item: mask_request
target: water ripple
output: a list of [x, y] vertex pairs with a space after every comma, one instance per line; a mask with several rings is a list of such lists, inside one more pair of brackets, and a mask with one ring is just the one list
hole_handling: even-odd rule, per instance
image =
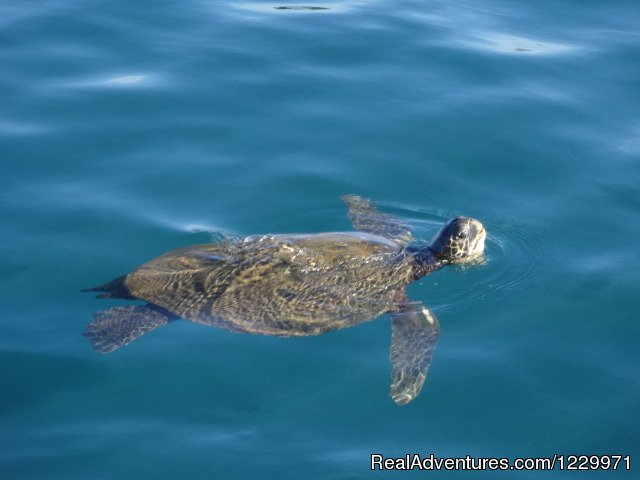
[[[446, 270], [455, 276], [444, 280], [442, 275], [435, 274], [425, 280], [427, 287], [429, 306], [439, 311], [458, 308], [462, 305], [471, 305], [475, 308], [482, 303], [479, 299], [491, 299], [487, 304], [487, 308], [499, 301], [518, 296], [535, 288], [548, 284], [560, 246], [556, 244], [558, 236], [552, 235], [548, 228], [532, 220], [512, 218], [489, 217], [480, 218], [487, 231], [486, 249], [482, 260], [468, 264], [456, 266]], [[419, 238], [428, 239], [449, 219], [461, 213], [442, 208], [400, 207], [397, 211], [407, 223], [411, 225]]]

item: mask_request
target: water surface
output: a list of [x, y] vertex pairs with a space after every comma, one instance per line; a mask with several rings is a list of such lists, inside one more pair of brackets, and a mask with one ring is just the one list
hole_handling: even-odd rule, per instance
[[[640, 449], [639, 299], [640, 177], [640, 8], [636, 2], [396, 1], [260, 2], [162, 1], [140, 4], [116, 0], [23, 2], [5, 0], [0, 7], [0, 157], [1, 381], [0, 476], [11, 479], [234, 478], [252, 479], [489, 478], [637, 478]], [[312, 338], [286, 339], [241, 335], [184, 322], [173, 323], [106, 357], [95, 353], [81, 333], [93, 312], [108, 305], [78, 290], [110, 279], [171, 248], [229, 235], [349, 230], [350, 225], [339, 196], [348, 192], [368, 197], [412, 226], [416, 237], [426, 242], [451, 215], [478, 217], [489, 230], [486, 265], [442, 270], [409, 287], [410, 296], [432, 307], [444, 329], [424, 391], [415, 401], [401, 409], [388, 398], [390, 325], [386, 316], [357, 327]], [[375, 452], [390, 456], [418, 453], [445, 456], [538, 456], [556, 454], [632, 454], [633, 472], [369, 472], [369, 455]], [[328, 10], [282, 9], [278, 6], [323, 6]]]

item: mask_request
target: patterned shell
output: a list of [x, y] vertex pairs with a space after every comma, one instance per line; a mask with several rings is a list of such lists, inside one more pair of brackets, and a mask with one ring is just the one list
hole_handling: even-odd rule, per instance
[[164, 308], [178, 316], [194, 321], [242, 332], [285, 336], [318, 334], [330, 330], [351, 326], [382, 314], [392, 309], [403, 289], [412, 279], [412, 257], [400, 245], [389, 239], [366, 233], [355, 232], [299, 235], [270, 235], [249, 237], [242, 241], [192, 246], [171, 251], [144, 264], [126, 276], [125, 284], [133, 296]]

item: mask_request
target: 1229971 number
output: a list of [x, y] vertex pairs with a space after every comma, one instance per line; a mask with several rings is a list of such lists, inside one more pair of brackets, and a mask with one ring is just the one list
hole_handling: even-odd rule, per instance
[[557, 458], [561, 470], [616, 470], [620, 467], [630, 471], [631, 468], [631, 460], [629, 455], [625, 456], [619, 455], [558, 455]]

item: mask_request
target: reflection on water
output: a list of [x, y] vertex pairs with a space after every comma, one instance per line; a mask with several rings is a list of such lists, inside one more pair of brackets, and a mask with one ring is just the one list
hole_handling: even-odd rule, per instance
[[467, 47], [490, 52], [512, 54], [551, 55], [568, 53], [577, 51], [579, 48], [572, 45], [543, 41], [536, 39], [510, 35], [500, 34], [493, 32], [487, 32], [483, 33], [471, 34], [469, 39], [459, 39], [459, 43]]
[[258, 13], [270, 14], [315, 14], [313, 13], [321, 14], [340, 13], [350, 10], [349, 4], [353, 2], [326, 3], [322, 5], [286, 5], [274, 3], [265, 3], [243, 2], [241, 3], [232, 3], [231, 6], [237, 9]]
[[79, 89], [104, 88], [108, 87], [112, 88], [143, 87], [159, 87], [163, 82], [160, 75], [152, 73], [140, 74], [129, 74], [114, 76], [108, 75], [96, 75], [93, 73], [83, 78], [73, 78], [57, 81], [51, 87]]
[[108, 84], [134, 84], [142, 82], [146, 79], [146, 75], [128, 75], [126, 76], [116, 77], [108, 79], [106, 82]]
[[634, 132], [634, 136], [627, 140], [623, 141], [619, 144], [619, 150], [626, 154], [633, 155], [640, 155], [640, 129], [638, 129]]

